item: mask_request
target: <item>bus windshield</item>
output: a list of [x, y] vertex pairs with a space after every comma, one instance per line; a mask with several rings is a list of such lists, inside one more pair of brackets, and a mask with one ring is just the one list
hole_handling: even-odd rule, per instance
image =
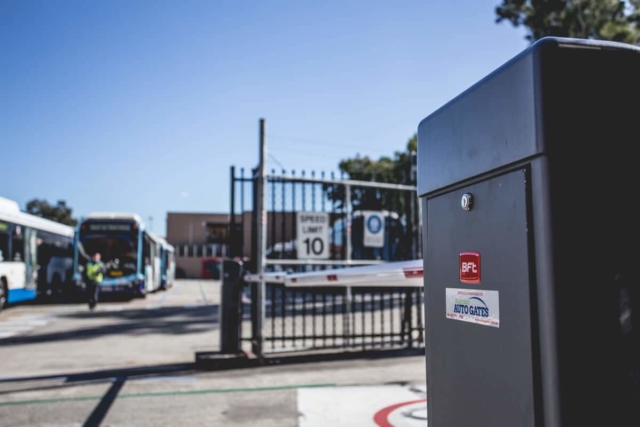
[[107, 277], [116, 277], [136, 273], [137, 267], [138, 232], [133, 223], [102, 223], [92, 222], [83, 224], [81, 229], [79, 243], [85, 255], [89, 257], [96, 253], [100, 253], [102, 262], [107, 264]]

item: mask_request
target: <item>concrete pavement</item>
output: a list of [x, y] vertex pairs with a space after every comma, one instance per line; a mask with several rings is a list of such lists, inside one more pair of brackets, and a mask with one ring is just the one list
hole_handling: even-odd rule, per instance
[[196, 426], [213, 423], [234, 426], [400, 426], [427, 425], [424, 416], [424, 388], [425, 366], [423, 357], [359, 360], [276, 366], [213, 372], [198, 371], [193, 366], [194, 352], [217, 349], [219, 284], [211, 281], [181, 281], [171, 290], [150, 295], [144, 300], [103, 302], [94, 313], [79, 305], [46, 305], [13, 307], [0, 314], [0, 322], [39, 313], [46, 313], [46, 323], [40, 322], [31, 329], [0, 341], [0, 426], [154, 426], [165, 425]]

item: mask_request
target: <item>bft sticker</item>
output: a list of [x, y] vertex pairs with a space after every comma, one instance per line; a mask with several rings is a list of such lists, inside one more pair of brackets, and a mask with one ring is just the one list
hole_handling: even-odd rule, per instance
[[460, 275], [459, 276], [460, 282], [471, 284], [479, 284], [481, 280], [481, 270], [480, 253], [476, 252], [463, 252], [459, 254]]

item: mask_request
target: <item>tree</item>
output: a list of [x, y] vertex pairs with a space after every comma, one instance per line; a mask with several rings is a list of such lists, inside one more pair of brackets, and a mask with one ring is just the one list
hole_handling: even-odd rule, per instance
[[59, 200], [56, 205], [51, 205], [45, 200], [33, 199], [26, 204], [26, 212], [30, 214], [71, 226], [77, 225], [77, 220], [72, 217], [72, 209], [68, 207], [65, 201]]
[[528, 30], [526, 38], [532, 43], [546, 36], [566, 37], [588, 39], [608, 40], [640, 45], [640, 0], [503, 0], [501, 5], [496, 8], [496, 22], [508, 21], [515, 27], [525, 26]]
[[[413, 135], [409, 140], [405, 151], [394, 152], [393, 157], [384, 156], [375, 161], [367, 156], [362, 157], [358, 155], [353, 158], [342, 160], [339, 164], [340, 171], [348, 175], [349, 179], [363, 181], [415, 185], [415, 178], [412, 173], [413, 159], [417, 150], [417, 135]], [[402, 192], [391, 190], [382, 190], [374, 188], [360, 187], [352, 187], [352, 204], [354, 210], [380, 210], [385, 209], [394, 211], [403, 214], [405, 197]], [[326, 185], [325, 189], [330, 199], [337, 203], [340, 208], [345, 200], [344, 186], [333, 187]]]

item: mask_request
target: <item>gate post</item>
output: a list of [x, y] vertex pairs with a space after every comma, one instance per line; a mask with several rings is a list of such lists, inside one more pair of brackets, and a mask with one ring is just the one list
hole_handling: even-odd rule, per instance
[[236, 225], [235, 202], [235, 189], [236, 185], [235, 176], [235, 167], [231, 165], [230, 172], [230, 181], [231, 185], [230, 190], [230, 220], [229, 225], [227, 245], [229, 250], [228, 251], [230, 257], [242, 256], [242, 254], [239, 254], [237, 249], [238, 245], [236, 240], [243, 237], [236, 235]]
[[[262, 277], [264, 275], [266, 260], [265, 254], [267, 245], [266, 238], [267, 213], [266, 210], [266, 174], [265, 170], [266, 164], [266, 124], [265, 119], [260, 119], [260, 128], [259, 132], [260, 144], [260, 152], [257, 179], [257, 186], [256, 205], [258, 215], [256, 231], [257, 231], [256, 269], [256, 273]], [[252, 305], [255, 309], [253, 320], [253, 353], [259, 357], [262, 357], [263, 349], [264, 307], [265, 282], [261, 281], [257, 285], [252, 297]]]
[[221, 264], [221, 272], [222, 280], [220, 313], [219, 317], [220, 321], [220, 353], [225, 354], [238, 354], [241, 350], [241, 345], [240, 341], [243, 316], [242, 303], [241, 297], [244, 283], [243, 280], [243, 266], [242, 262], [229, 260], [223, 260]]

